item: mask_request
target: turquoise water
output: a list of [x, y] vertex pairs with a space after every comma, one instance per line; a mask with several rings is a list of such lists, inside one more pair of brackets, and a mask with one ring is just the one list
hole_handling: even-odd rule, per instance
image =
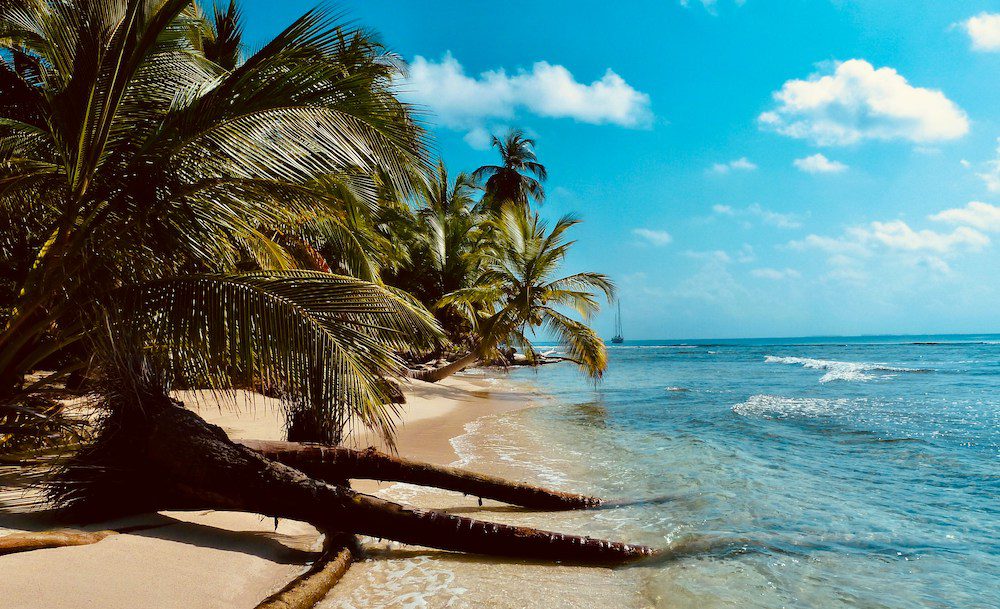
[[684, 343], [631, 343], [610, 347], [610, 367], [602, 385], [589, 384], [569, 363], [512, 372], [512, 379], [534, 383], [552, 397], [550, 404], [525, 414], [532, 429], [541, 430], [552, 451], [575, 463], [567, 484], [626, 501], [625, 505], [594, 511], [589, 531], [670, 548], [669, 560], [640, 569], [644, 597], [660, 607], [1000, 607], [1000, 335], [963, 336], [695, 341]]

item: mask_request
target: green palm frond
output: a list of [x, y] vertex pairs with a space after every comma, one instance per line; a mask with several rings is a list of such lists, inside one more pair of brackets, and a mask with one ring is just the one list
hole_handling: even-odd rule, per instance
[[604, 341], [589, 327], [549, 307], [543, 307], [542, 312], [542, 326], [557, 337], [567, 349], [569, 358], [578, 364], [582, 370], [595, 379], [600, 379], [607, 366], [607, 351]]
[[[317, 411], [327, 437], [335, 437], [353, 423], [389, 433], [392, 410], [385, 407], [383, 378], [402, 371], [394, 354], [435, 337], [434, 321], [424, 309], [377, 284], [380, 269], [397, 255], [380, 224], [398, 204], [384, 198], [387, 189], [407, 197], [416, 186], [412, 176], [430, 166], [419, 115], [397, 98], [393, 87], [404, 66], [371, 32], [349, 25], [339, 13], [322, 8], [309, 12], [243, 61], [239, 12], [234, 2], [216, 9], [210, 20], [189, 0], [6, 0], [0, 4], [0, 260], [11, 263], [0, 274], [0, 404], [38, 389], [23, 379], [49, 359], [89, 374], [118, 360], [103, 335], [130, 337], [161, 380], [224, 389], [234, 383], [268, 383], [290, 406]], [[335, 254], [334, 268], [372, 281], [290, 269], [308, 264], [326, 242]], [[139, 374], [130, 364], [121, 371]]]
[[378, 285], [351, 278], [310, 271], [290, 271], [180, 277], [145, 284], [124, 297], [116, 316], [128, 323], [129, 335], [142, 341], [156, 370], [162, 371], [164, 387], [177, 384], [223, 391], [234, 386], [263, 386], [283, 396], [289, 409], [314, 409], [319, 420], [327, 422], [330, 441], [340, 441], [345, 431], [357, 423], [391, 437], [397, 411], [389, 401], [382, 379], [400, 377], [405, 369], [394, 352], [433, 341], [439, 332], [432, 318], [421, 308]]
[[484, 255], [486, 261], [473, 284], [454, 290], [440, 299], [436, 306], [452, 306], [461, 311], [475, 328], [481, 339], [478, 349], [483, 355], [491, 355], [500, 344], [523, 348], [529, 359], [534, 356], [527, 331], [541, 328], [555, 335], [567, 348], [571, 356], [592, 378], [600, 378], [607, 364], [605, 345], [592, 329], [558, 311], [557, 306], [574, 310], [586, 320], [600, 309], [594, 291], [601, 292], [610, 301], [614, 298], [615, 286], [609, 278], [599, 273], [587, 272], [558, 277], [557, 273], [573, 242], [567, 238], [567, 231], [580, 222], [575, 216], [565, 216], [557, 220], [551, 228], [533, 212], [520, 205], [509, 203], [499, 210], [491, 222], [494, 229]]

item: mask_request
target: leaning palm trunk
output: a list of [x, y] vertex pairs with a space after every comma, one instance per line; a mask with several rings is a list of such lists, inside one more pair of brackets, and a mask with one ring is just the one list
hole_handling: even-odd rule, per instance
[[[106, 515], [111, 507], [136, 510], [181, 509], [213, 509], [251, 512], [308, 522], [323, 530], [335, 530], [389, 539], [421, 546], [471, 553], [588, 564], [618, 564], [648, 557], [655, 553], [651, 548], [469, 519], [433, 511], [411, 508], [355, 492], [345, 486], [326, 483], [230, 440], [224, 432], [169, 399], [144, 400], [145, 414], [141, 425], [119, 432], [130, 454], [118, 451], [106, 452], [126, 459], [115, 464], [117, 479], [111, 483], [106, 476], [75, 503], [84, 510]], [[81, 470], [96, 464], [81, 463]], [[66, 478], [72, 479], [72, 466]]]
[[474, 353], [469, 353], [455, 361], [440, 367], [430, 370], [410, 371], [410, 377], [417, 380], [432, 383], [438, 382], [475, 364], [479, 361], [479, 357]]
[[362, 451], [346, 448], [304, 443], [251, 440], [238, 440], [237, 442], [254, 450], [273, 460], [294, 468], [316, 479], [334, 483], [350, 479], [366, 479], [399, 482], [446, 489], [477, 497], [492, 499], [528, 508], [543, 510], [569, 510], [593, 507], [603, 503], [599, 498], [551, 490], [523, 483], [512, 482], [493, 476], [399, 458], [376, 451], [372, 448]]

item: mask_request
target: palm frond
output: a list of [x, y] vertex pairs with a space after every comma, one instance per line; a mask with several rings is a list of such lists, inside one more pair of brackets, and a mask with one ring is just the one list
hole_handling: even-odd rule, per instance
[[114, 316], [128, 321], [128, 336], [145, 342], [147, 355], [162, 374], [164, 386], [183, 385], [224, 391], [234, 386], [263, 386], [284, 396], [288, 409], [314, 409], [318, 420], [326, 422], [329, 441], [338, 442], [356, 423], [391, 438], [398, 407], [390, 403], [382, 378], [400, 376], [405, 369], [394, 352], [433, 340], [440, 332], [427, 312], [380, 286], [348, 277], [308, 271], [291, 271], [181, 277], [148, 283], [129, 293]]

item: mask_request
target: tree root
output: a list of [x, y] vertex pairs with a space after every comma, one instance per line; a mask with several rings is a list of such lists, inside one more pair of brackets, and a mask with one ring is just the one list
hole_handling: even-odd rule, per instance
[[118, 531], [106, 530], [92, 532], [73, 530], [61, 530], [56, 530], [37, 532], [16, 533], [0, 536], [0, 555], [59, 547], [88, 545], [101, 541], [109, 536], [116, 535]]
[[255, 609], [310, 609], [323, 599], [340, 580], [350, 567], [355, 555], [356, 540], [354, 536], [341, 533], [327, 533], [324, 540], [323, 553], [307, 572], [293, 580], [279, 591], [263, 600]]
[[262, 454], [269, 459], [288, 465], [314, 478], [332, 483], [341, 483], [349, 479], [367, 479], [398, 482], [435, 487], [538, 510], [568, 510], [590, 508], [601, 504], [602, 500], [594, 497], [546, 489], [528, 484], [508, 481], [498, 477], [399, 458], [379, 452], [372, 448], [363, 451], [317, 444], [253, 440], [236, 441]]

